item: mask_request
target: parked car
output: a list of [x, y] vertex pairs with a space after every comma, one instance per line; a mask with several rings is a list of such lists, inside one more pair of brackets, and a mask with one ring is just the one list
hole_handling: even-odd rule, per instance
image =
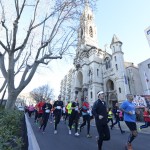
[[24, 111], [24, 106], [17, 106], [17, 109], [20, 111]]

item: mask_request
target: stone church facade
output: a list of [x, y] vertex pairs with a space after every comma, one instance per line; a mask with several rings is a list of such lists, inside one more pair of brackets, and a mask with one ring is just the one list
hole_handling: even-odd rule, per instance
[[[97, 30], [94, 21], [94, 17], [92, 11], [87, 3], [80, 20], [80, 27], [78, 33], [78, 45], [76, 51], [76, 56], [74, 60], [74, 65], [75, 69], [72, 72], [72, 79], [70, 83], [71, 87], [71, 91], [69, 97], [70, 100], [74, 100], [77, 96], [80, 104], [87, 95], [89, 101], [92, 105], [95, 100], [97, 100], [97, 92], [101, 91], [105, 92], [106, 99], [109, 106], [113, 106], [117, 102], [121, 102], [126, 99], [126, 94], [135, 91], [134, 95], [135, 94], [142, 94], [142, 89], [138, 88], [133, 90], [137, 83], [138, 87], [142, 87], [139, 75], [138, 70], [132, 63], [124, 63], [124, 54], [122, 48], [122, 43], [116, 35], [112, 36], [112, 40], [110, 45], [111, 53], [109, 53], [105, 50], [100, 49], [98, 46]], [[137, 80], [131, 88], [131, 80], [128, 75], [129, 67], [134, 77]]]

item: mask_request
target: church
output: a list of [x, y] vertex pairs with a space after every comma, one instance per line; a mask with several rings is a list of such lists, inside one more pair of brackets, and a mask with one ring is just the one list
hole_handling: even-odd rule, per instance
[[[94, 15], [89, 6], [86, 2], [85, 8], [80, 19], [80, 26], [78, 32], [78, 43], [76, 51], [76, 55], [74, 61], [74, 68], [71, 73], [70, 87], [70, 91], [67, 96], [69, 100], [73, 100], [78, 97], [80, 105], [86, 96], [91, 106], [97, 98], [97, 93], [100, 91], [104, 91], [106, 100], [109, 106], [114, 106], [116, 102], [122, 103], [121, 102], [126, 99], [126, 94], [130, 93], [135, 94], [142, 94], [142, 87], [139, 72], [137, 67], [133, 63], [124, 61], [124, 54], [122, 46], [123, 44], [116, 35], [112, 35], [112, 40], [110, 41], [110, 45], [111, 53], [107, 52], [107, 49], [103, 50], [98, 47], [97, 29], [94, 20]], [[63, 94], [62, 90], [60, 94]]]

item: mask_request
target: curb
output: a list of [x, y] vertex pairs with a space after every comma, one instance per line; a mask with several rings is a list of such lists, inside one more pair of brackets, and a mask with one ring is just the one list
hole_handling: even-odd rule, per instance
[[32, 128], [27, 116], [26, 115], [25, 113], [25, 118], [27, 129], [28, 143], [28, 150], [40, 150], [40, 148], [35, 136]]

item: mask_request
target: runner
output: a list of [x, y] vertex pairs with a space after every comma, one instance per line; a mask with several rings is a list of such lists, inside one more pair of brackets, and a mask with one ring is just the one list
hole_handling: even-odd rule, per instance
[[108, 113], [108, 118], [107, 122], [108, 124], [111, 120], [111, 129], [113, 126], [113, 115], [112, 108], [109, 108]]
[[61, 118], [63, 105], [63, 101], [61, 101], [61, 97], [59, 94], [58, 99], [58, 100], [54, 102], [53, 109], [54, 107], [54, 112], [53, 112], [55, 117], [55, 121], [54, 130], [54, 134], [57, 134], [57, 126], [59, 123]]
[[40, 128], [41, 130], [43, 127], [43, 133], [45, 133], [45, 128], [46, 128], [49, 117], [51, 109], [52, 109], [52, 105], [50, 104], [49, 100], [43, 105], [42, 109], [43, 111], [42, 120], [43, 120], [41, 125]]
[[[75, 136], [79, 136], [78, 129], [79, 114], [79, 113], [78, 98], [77, 100], [76, 98], [76, 100], [72, 102], [71, 107], [72, 108], [68, 109], [68, 113], [70, 113], [69, 118], [69, 134], [71, 134], [71, 131], [73, 123], [75, 123]], [[68, 106], [67, 108], [69, 108]]]
[[127, 150], [133, 150], [132, 147], [131, 142], [132, 144], [132, 142], [136, 137], [138, 133], [137, 132], [136, 120], [135, 109], [135, 105], [132, 103], [133, 99], [133, 95], [131, 94], [127, 94], [127, 100], [122, 103], [120, 107], [120, 108], [124, 113], [124, 120], [126, 124], [130, 130], [131, 132], [129, 136], [128, 141], [125, 147], [126, 147]]
[[87, 138], [91, 138], [92, 136], [90, 134], [90, 122], [91, 118], [90, 116], [90, 112], [89, 108], [90, 110], [90, 105], [89, 105], [87, 97], [86, 97], [82, 105], [82, 112], [83, 122], [80, 127], [80, 133], [81, 131], [81, 130], [86, 124], [87, 121]]
[[39, 129], [41, 127], [42, 121], [43, 109], [42, 108], [45, 103], [44, 99], [42, 99], [37, 105], [38, 116], [37, 121], [39, 125]]
[[36, 103], [34, 110], [34, 122], [37, 123], [38, 119], [37, 121], [38, 115], [38, 107]]
[[95, 102], [92, 109], [92, 112], [95, 118], [96, 125], [99, 136], [97, 139], [98, 145], [98, 150], [102, 150], [102, 147], [103, 141], [110, 140], [110, 133], [109, 128], [107, 124], [107, 120], [108, 114], [107, 116], [106, 102], [104, 100], [104, 96], [105, 96], [103, 91], [101, 91], [97, 93], [98, 97], [98, 100], [96, 101]]
[[120, 111], [118, 105], [118, 103], [116, 103], [114, 110], [114, 115], [116, 120], [115, 123], [114, 122], [112, 126], [111, 124], [111, 129], [113, 129], [113, 128], [117, 123], [118, 125], [118, 126], [122, 134], [126, 132], [122, 130], [120, 123], [120, 119], [119, 115]]
[[143, 117], [144, 117], [145, 124], [140, 126], [139, 130], [141, 130], [143, 128], [148, 128], [150, 125], [150, 115], [149, 110], [146, 106], [144, 109], [145, 109], [143, 113]]

